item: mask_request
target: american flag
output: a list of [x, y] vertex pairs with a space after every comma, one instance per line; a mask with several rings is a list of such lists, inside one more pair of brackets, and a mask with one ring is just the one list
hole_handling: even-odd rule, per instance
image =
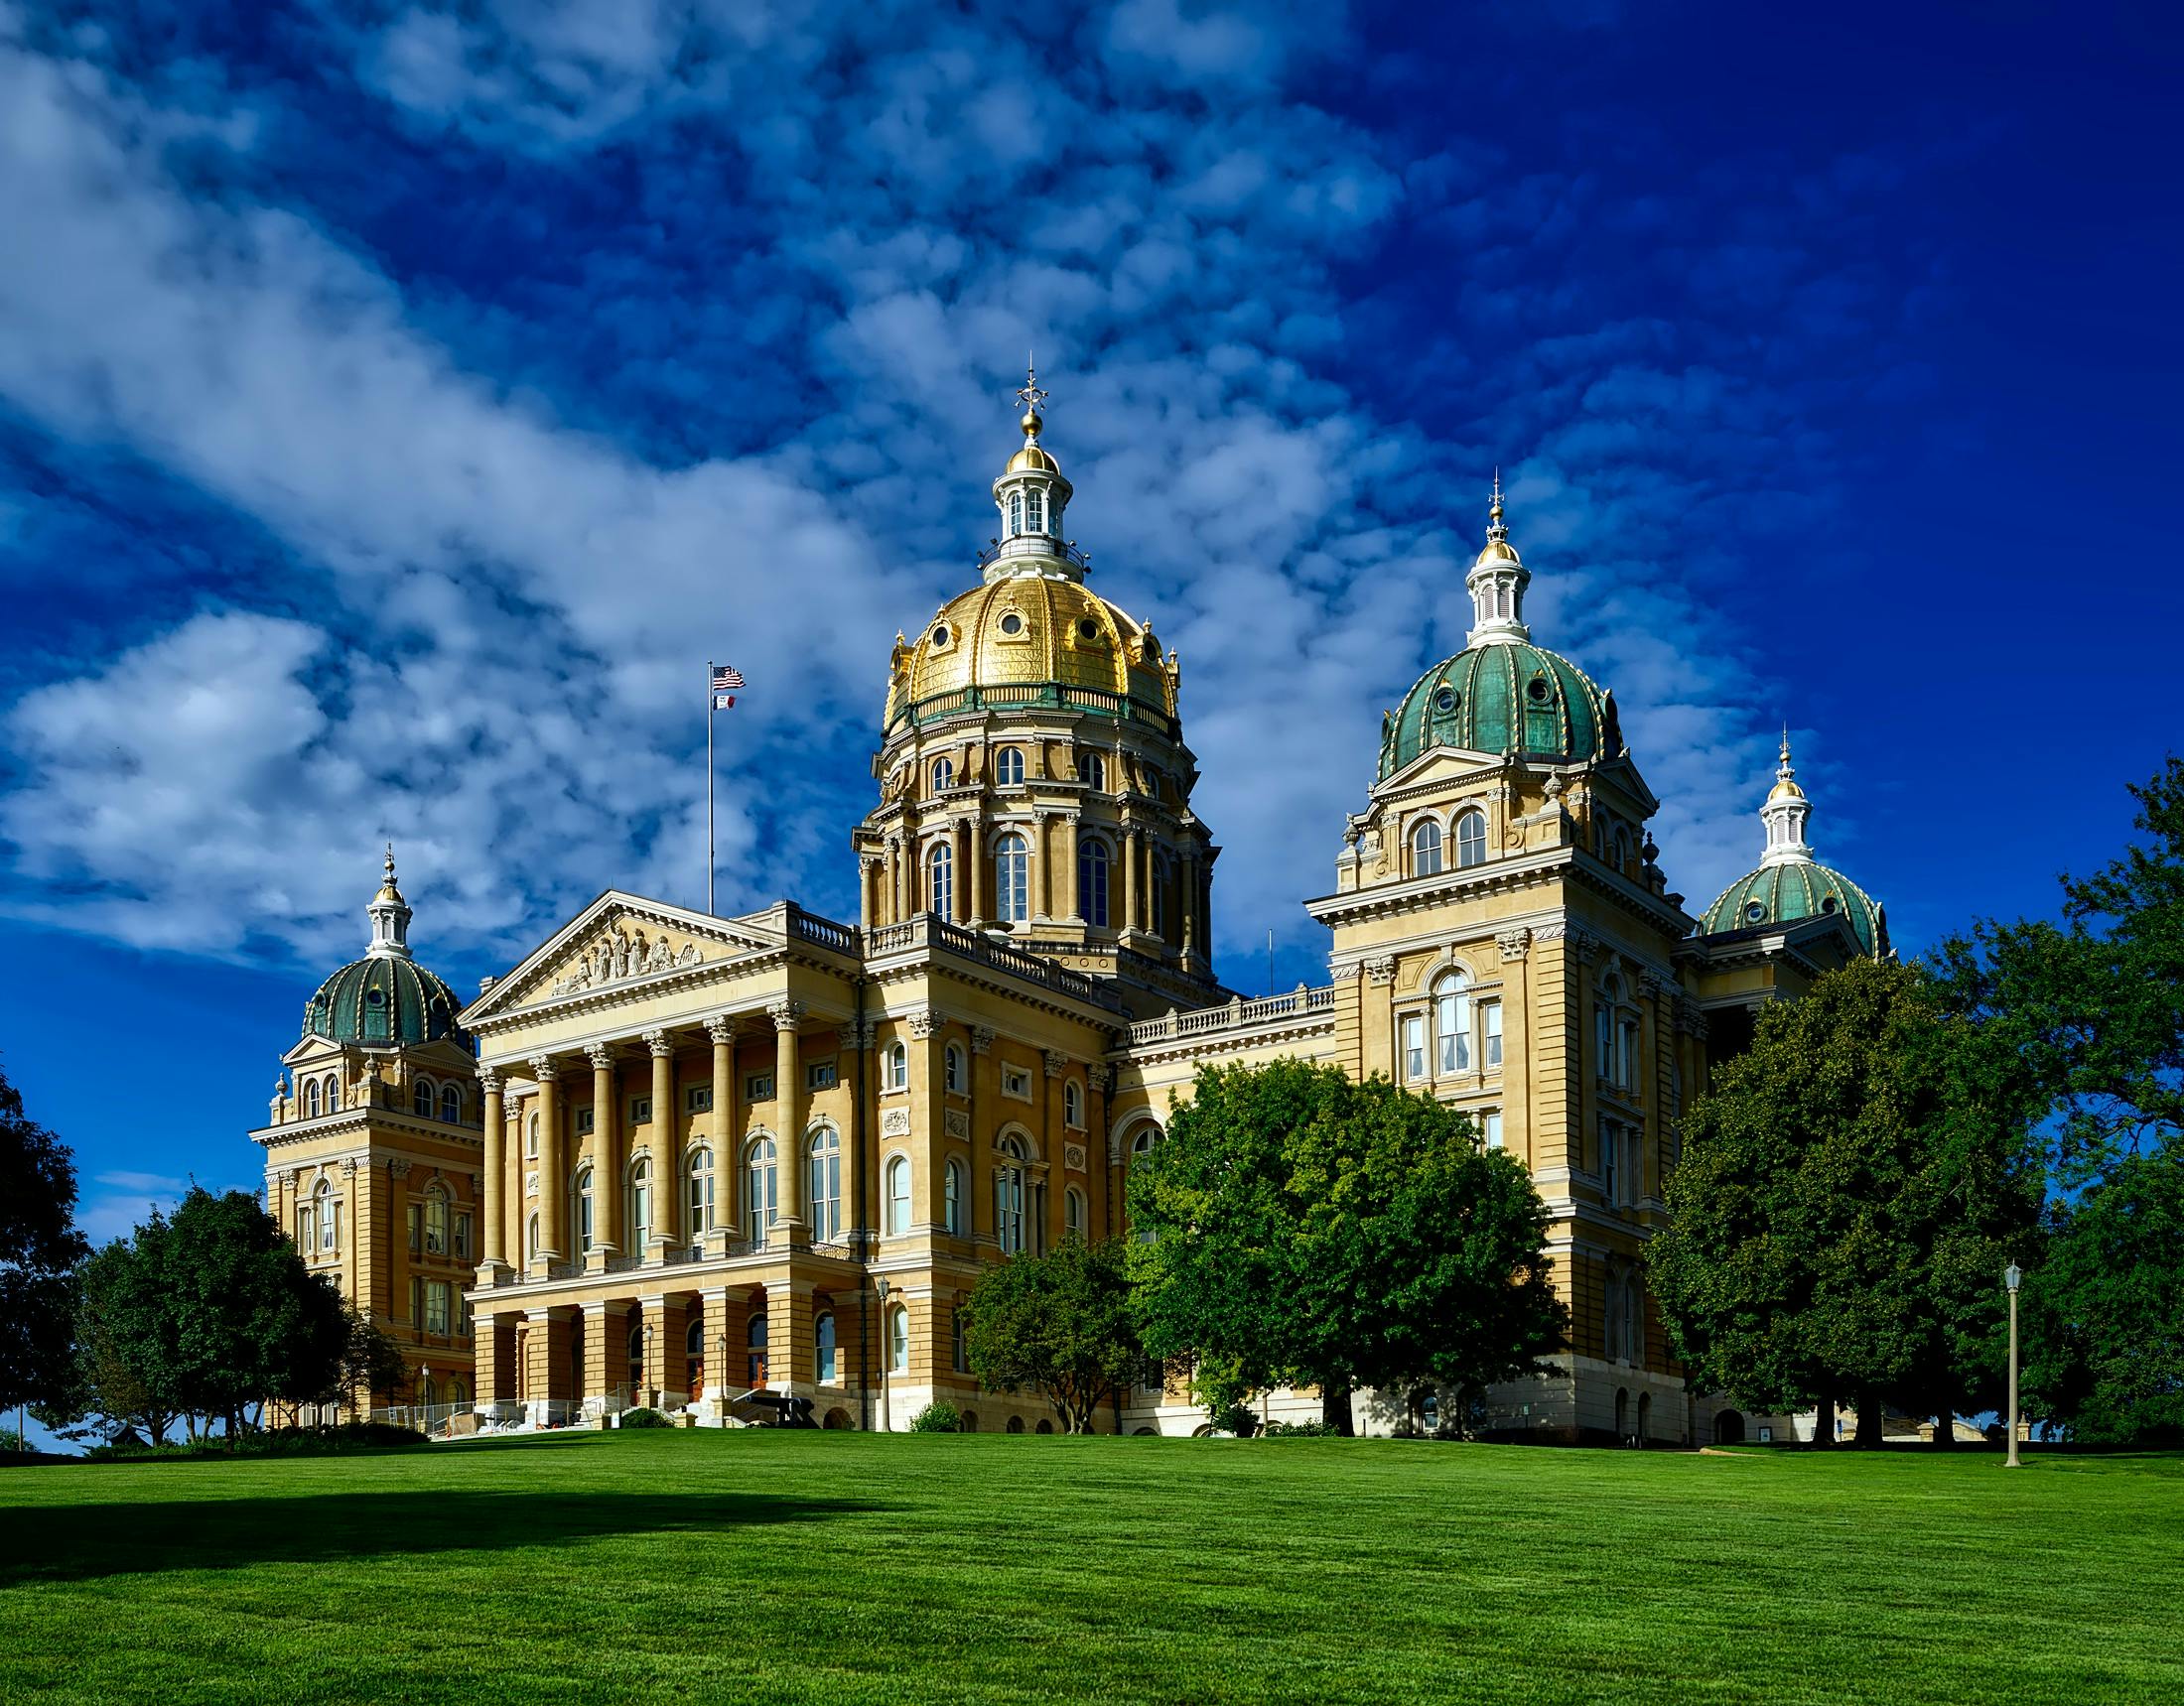
[[732, 666], [713, 665], [711, 672], [711, 690], [714, 710], [731, 709], [735, 705], [734, 692], [745, 688], [747, 684], [742, 674]]

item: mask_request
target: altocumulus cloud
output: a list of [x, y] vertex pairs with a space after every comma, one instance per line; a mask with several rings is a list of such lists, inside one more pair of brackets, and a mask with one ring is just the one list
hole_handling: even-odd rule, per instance
[[[46, 35], [0, 10], [0, 227], [40, 234], [0, 266], [0, 394], [64, 456], [129, 456], [275, 545], [279, 574], [207, 571], [183, 609], [154, 599], [117, 646], [55, 655], [5, 716], [17, 776], [0, 809], [15, 863], [11, 910], [137, 944], [226, 955], [324, 954], [346, 944], [375, 838], [397, 838], [434, 941], [499, 953], [608, 883], [689, 897], [697, 861], [695, 671], [709, 650], [746, 666], [725, 841], [731, 905], [789, 891], [841, 906], [887, 642], [968, 580], [970, 546], [992, 528], [981, 488], [1007, 451], [1010, 365], [1035, 343], [1059, 393], [1050, 418], [1099, 585], [1180, 650], [1204, 811], [1225, 843], [1219, 919], [1234, 950], [1320, 888], [1370, 772], [1380, 707], [1460, 638], [1484, 471], [1501, 461], [1536, 584], [1536, 632], [1614, 687], [1663, 815], [1672, 875], [1699, 898], [1745, 863], [1766, 685], [1708, 616], [1703, 585], [1724, 567], [1671, 522], [1704, 515], [1723, 534], [1799, 523], [1759, 443], [1826, 479], [1824, 446], [1783, 446], [1805, 397], [1794, 378], [1722, 375], [1701, 337], [1533, 276], [1595, 215], [1584, 180], [1536, 173], [1490, 197], [1494, 149], [1453, 143], [1427, 161], [1303, 98], [1298, 68], [1354, 52], [1339, 21], [1136, 1], [1047, 25], [927, 8], [341, 8], [310, 39], [341, 132], [296, 80], [199, 62], [155, 76], [125, 42]], [[1420, 347], [1471, 393], [1428, 432], [1376, 409], [1344, 354], [1358, 333], [1344, 279], [1401, 219], [1459, 237], [1475, 260]], [[407, 196], [497, 180], [538, 206], [498, 293], [387, 256], [338, 161], [366, 150]], [[1708, 287], [1853, 304], [1743, 232]], [[551, 208], [604, 179], [636, 186], [627, 242], [557, 229]]]

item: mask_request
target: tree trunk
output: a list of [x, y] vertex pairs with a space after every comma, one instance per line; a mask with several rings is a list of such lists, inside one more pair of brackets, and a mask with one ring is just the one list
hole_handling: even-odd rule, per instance
[[1836, 1399], [1832, 1393], [1822, 1393], [1817, 1402], [1813, 1441], [1815, 1447], [1821, 1449], [1832, 1449], [1836, 1446], [1835, 1427]]
[[1859, 1394], [1857, 1400], [1857, 1425], [1856, 1444], [1859, 1449], [1876, 1450], [1882, 1448], [1885, 1405], [1877, 1394], [1867, 1391]]
[[1955, 1448], [1954, 1427], [1954, 1414], [1948, 1405], [1940, 1406], [1932, 1442], [1933, 1448], [1940, 1450], [1949, 1450]]
[[1322, 1419], [1325, 1424], [1332, 1426], [1341, 1437], [1354, 1437], [1350, 1384], [1346, 1382], [1340, 1383], [1329, 1382], [1322, 1385]]

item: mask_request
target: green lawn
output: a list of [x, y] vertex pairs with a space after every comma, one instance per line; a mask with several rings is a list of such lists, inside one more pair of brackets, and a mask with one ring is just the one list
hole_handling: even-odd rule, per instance
[[1703, 1456], [1320, 1440], [1256, 1442], [746, 1431], [563, 1436], [336, 1459], [0, 1470], [0, 1700], [355, 1702], [1366, 1701], [1440, 1700], [2184, 1700], [2184, 1458], [2039, 1458], [2012, 1476], [1991, 1456]]

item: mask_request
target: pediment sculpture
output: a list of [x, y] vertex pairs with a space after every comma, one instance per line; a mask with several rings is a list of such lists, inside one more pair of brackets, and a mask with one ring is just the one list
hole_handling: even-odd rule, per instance
[[572, 970], [552, 983], [551, 993], [556, 996], [580, 992], [609, 984], [701, 964], [704, 956], [696, 943], [686, 943], [678, 950], [664, 935], [648, 939], [642, 929], [627, 930], [618, 921], [580, 952]]

